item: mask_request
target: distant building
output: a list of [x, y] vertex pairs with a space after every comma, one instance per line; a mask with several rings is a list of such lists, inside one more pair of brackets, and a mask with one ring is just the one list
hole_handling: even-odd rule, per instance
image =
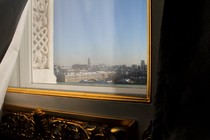
[[146, 65], [144, 60], [141, 60], [140, 69], [142, 71], [146, 71]]
[[138, 65], [133, 64], [132, 67], [134, 69], [138, 69]]
[[83, 64], [74, 64], [73, 66], [72, 64], [72, 69], [77, 70], [87, 70], [88, 66], [89, 65]]
[[109, 77], [109, 75], [113, 75], [114, 74], [113, 72], [99, 71], [95, 72], [91, 72], [86, 70], [82, 70], [78, 72], [77, 72], [73, 70], [69, 70], [65, 75], [64, 82], [79, 82], [83, 80], [93, 80], [97, 81], [99, 80], [103, 80]]

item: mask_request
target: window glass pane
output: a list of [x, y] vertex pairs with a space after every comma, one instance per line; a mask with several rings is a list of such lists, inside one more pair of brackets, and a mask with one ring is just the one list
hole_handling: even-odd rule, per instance
[[57, 84], [70, 84], [94, 86], [101, 86], [142, 88], [146, 89], [147, 79], [147, 50], [148, 46], [147, 31], [148, 33], [147, 24], [147, 4], [146, 0], [69, 0], [54, 0], [54, 73], [57, 79]]

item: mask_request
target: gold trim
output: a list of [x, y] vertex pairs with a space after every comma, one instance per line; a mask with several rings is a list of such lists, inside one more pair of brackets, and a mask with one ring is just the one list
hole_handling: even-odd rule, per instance
[[7, 90], [8, 93], [12, 93], [29, 94], [35, 95], [50, 96], [64, 97], [71, 98], [91, 99], [96, 100], [108, 100], [115, 101], [132, 102], [147, 103], [151, 103], [151, 94], [152, 88], [151, 83], [152, 85], [151, 70], [152, 64], [151, 60], [152, 56], [151, 41], [151, 0], [147, 0], [147, 21], [148, 35], [147, 33], [148, 38], [148, 42], [147, 51], [148, 55], [147, 59], [148, 64], [146, 65], [148, 66], [147, 71], [147, 86], [146, 90], [147, 92], [145, 97], [137, 97], [131, 96], [119, 95], [101, 94], [92, 93], [80, 92], [63, 91], [57, 90], [52, 90], [25, 88], [17, 88], [9, 87]]
[[38, 89], [20, 88], [13, 88], [9, 87], [7, 90], [7, 92], [12, 93], [29, 94], [35, 95], [50, 96], [64, 97], [71, 98], [91, 99], [100, 100], [108, 100], [117, 101], [134, 102], [144, 102], [149, 103], [150, 101], [150, 99], [149, 98], [139, 97], [124, 96], [118, 95], [100, 94], [93, 93], [77, 92], [64, 91], [56, 90], [50, 90]]
[[18, 105], [4, 104], [3, 109], [6, 113], [7, 111], [20, 112], [27, 112], [25, 113], [31, 112], [36, 109], [38, 109], [42, 110], [48, 114], [51, 115], [58, 117], [70, 118], [80, 120], [96, 121], [96, 120], [100, 122], [101, 121], [106, 120], [113, 121], [111, 120], [119, 121], [117, 122], [124, 126], [129, 126], [129, 127], [135, 123], [136, 123], [136, 120], [127, 118], [115, 117], [109, 116], [105, 116], [93, 114], [81, 113], [65, 111], [61, 110], [51, 109], [39, 108], [26, 106], [23, 105], [23, 106]]
[[147, 79], [150, 79], [148, 80], [147, 81], [147, 95], [146, 95], [147, 97], [145, 98], [149, 99], [149, 103], [151, 102], [151, 98], [152, 86], [152, 75], [151, 77], [152, 73], [152, 52], [151, 37], [151, 32], [152, 34], [151, 29], [151, 0], [147, 0], [147, 9], [148, 25], [147, 23], [148, 27], [147, 26], [148, 30], [148, 36], [147, 34], [148, 38], [147, 36], [148, 40], [148, 47], [147, 51], [148, 55], [147, 58], [148, 56], [148, 64], [149, 68], [147, 70]]

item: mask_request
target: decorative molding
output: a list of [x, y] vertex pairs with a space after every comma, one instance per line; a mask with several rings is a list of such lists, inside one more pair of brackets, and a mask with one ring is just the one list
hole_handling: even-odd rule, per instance
[[32, 10], [31, 8], [32, 16], [32, 22], [31, 26], [32, 30], [31, 29], [32, 39], [31, 55], [32, 61], [31, 60], [32, 65], [32, 83], [56, 83], [56, 78], [54, 74], [53, 52], [53, 5], [54, 1], [52, 0], [32, 0]]
[[33, 0], [32, 3], [32, 63], [33, 69], [46, 69], [50, 66], [48, 66], [49, 56], [49, 38], [48, 19], [48, 13], [49, 1], [47, 0]]
[[[9, 138], [33, 140], [35, 139], [39, 140], [54, 140], [52, 139], [59, 140], [57, 139], [64, 140], [70, 139], [73, 140], [129, 140], [133, 140], [137, 139], [136, 137], [137, 133], [136, 132], [137, 128], [134, 120], [129, 123], [125, 124], [126, 123], [120, 124], [123, 122], [118, 120], [102, 118], [97, 122], [98, 118], [91, 117], [86, 117], [86, 120], [84, 120], [84, 116], [82, 117], [77, 115], [73, 115], [73, 119], [61, 117], [57, 117], [57, 115], [51, 115], [39, 109], [36, 109], [31, 112], [21, 112], [5, 111], [0, 124], [0, 136], [3, 136]], [[127, 120], [122, 121], [124, 122]], [[89, 118], [89, 122], [88, 119]]]

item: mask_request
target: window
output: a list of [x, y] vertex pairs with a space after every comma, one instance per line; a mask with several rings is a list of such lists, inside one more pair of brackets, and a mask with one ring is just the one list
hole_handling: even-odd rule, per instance
[[[11, 82], [12, 87], [17, 86], [23, 89], [32, 91], [34, 93], [38, 89], [42, 89], [42, 93], [49, 92], [60, 96], [63, 94], [74, 97], [78, 97], [114, 100], [139, 101], [150, 102], [151, 74], [150, 21], [150, 2], [146, 0], [91, 0], [38, 0], [31, 1], [31, 10], [29, 14], [28, 26], [25, 32], [25, 37], [23, 41], [23, 46], [20, 53], [20, 69]], [[20, 88], [11, 88], [9, 90], [17, 90]]]

